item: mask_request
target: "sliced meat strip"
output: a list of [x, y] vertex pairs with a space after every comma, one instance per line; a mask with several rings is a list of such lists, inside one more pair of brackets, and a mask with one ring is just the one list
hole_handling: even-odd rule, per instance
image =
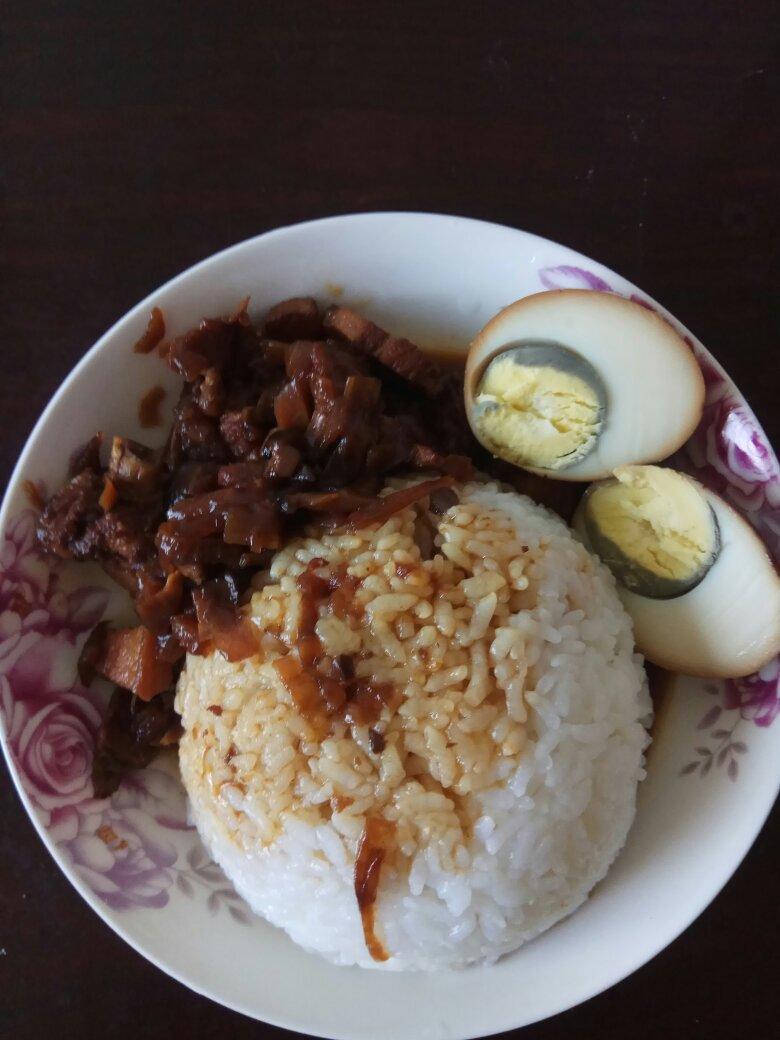
[[297, 297], [282, 301], [271, 308], [267, 313], [264, 324], [264, 332], [270, 338], [290, 342], [301, 339], [317, 339], [321, 337], [323, 328], [318, 306], [315, 300], [309, 297]]
[[331, 307], [325, 314], [323, 323], [329, 333], [360, 348], [403, 379], [419, 388], [428, 396], [435, 397], [440, 393], [445, 381], [445, 374], [438, 364], [407, 339], [392, 336], [376, 325], [350, 309], [341, 307]]
[[391, 493], [377, 499], [367, 506], [359, 508], [348, 516], [345, 525], [348, 530], [356, 530], [375, 523], [384, 522], [397, 512], [439, 490], [451, 486], [452, 480], [448, 477], [441, 477], [436, 479], [425, 481]]

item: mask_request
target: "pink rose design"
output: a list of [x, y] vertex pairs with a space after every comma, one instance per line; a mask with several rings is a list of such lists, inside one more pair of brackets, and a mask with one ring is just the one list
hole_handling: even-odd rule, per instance
[[91, 763], [96, 732], [100, 722], [100, 714], [85, 692], [75, 688], [43, 705], [27, 719], [15, 744], [14, 753], [25, 780], [25, 788], [39, 808], [49, 810], [92, 798]]
[[119, 910], [131, 907], [161, 907], [167, 904], [178, 854], [176, 846], [165, 831], [186, 828], [186, 811], [182, 787], [163, 769], [149, 767], [145, 771], [130, 778], [112, 798], [110, 806], [96, 817], [89, 813], [62, 816], [57, 822], [61, 832], [67, 836], [63, 845], [75, 869], [97, 895], [113, 908]]
[[542, 268], [538, 272], [540, 281], [544, 288], [551, 290], [576, 288], [602, 292], [612, 292], [608, 283], [598, 275], [579, 267], [570, 265], [559, 265]]
[[7, 615], [0, 615], [0, 675], [7, 676], [17, 700], [37, 707], [40, 703], [59, 698], [64, 693], [72, 688], [75, 662], [75, 649], [69, 639], [42, 634], [37, 627], [28, 625], [29, 617], [3, 637], [2, 624]]
[[777, 465], [768, 446], [762, 438], [752, 417], [743, 405], [738, 405], [730, 395], [722, 396], [714, 405], [708, 405], [699, 428], [694, 436], [704, 449], [703, 465], [709, 465], [725, 482], [747, 497], [761, 493], [764, 485], [778, 479]]
[[707, 486], [727, 499], [756, 529], [774, 560], [780, 559], [780, 478], [775, 458], [748, 410], [738, 402], [731, 392], [725, 392], [706, 405], [701, 423], [682, 451], [672, 460], [672, 464], [689, 472]]
[[742, 718], [754, 721], [758, 726], [768, 727], [780, 711], [780, 663], [776, 658], [757, 674], [741, 679], [729, 680], [725, 683], [724, 704], [727, 709], [740, 711]]
[[21, 619], [7, 612], [0, 617], [0, 662], [0, 709], [4, 718], [9, 749], [14, 758], [25, 789], [40, 812], [44, 823], [48, 823], [50, 811], [58, 807], [93, 798], [90, 771], [95, 735], [100, 722], [100, 698], [94, 693], [72, 683], [74, 649], [68, 640], [42, 634], [30, 625], [34, 615]]
[[705, 401], [707, 405], [714, 404], [728, 393], [728, 382], [720, 371], [713, 363], [711, 359], [704, 354], [702, 350], [693, 344], [687, 336], [686, 341], [691, 345], [704, 378], [705, 388]]
[[[707, 487], [724, 497], [754, 526], [775, 562], [780, 560], [780, 467], [758, 424], [731, 381], [716, 362], [688, 335], [677, 329], [695, 356], [705, 382], [705, 403], [700, 423], [686, 444], [668, 461], [671, 465], [693, 475]], [[740, 716], [764, 727], [769, 726], [780, 711], [780, 690], [779, 663], [776, 659], [755, 676], [725, 682], [723, 709], [740, 711]], [[603, 292], [614, 291], [599, 275], [568, 264], [539, 269], [539, 278], [544, 289], [577, 288]], [[658, 314], [673, 327], [677, 324], [644, 297], [632, 292], [628, 298], [643, 307]], [[704, 716], [707, 726], [715, 724], [723, 708], [716, 705]], [[747, 749], [740, 741], [728, 746], [736, 749], [731, 758]], [[696, 771], [700, 763], [693, 762], [682, 771], [687, 774]], [[737, 761], [730, 761], [729, 776], [737, 776]], [[728, 747], [718, 761], [725, 761]]]
[[29, 617], [24, 619], [8, 610], [0, 614], [0, 675], [10, 675], [19, 663], [25, 659], [33, 648], [42, 644], [45, 638], [36, 625], [34, 616], [30, 624]]
[[35, 513], [31, 510], [26, 510], [9, 523], [3, 543], [0, 547], [0, 611], [12, 609], [14, 605], [26, 602], [31, 605], [44, 604], [50, 584], [52, 568], [49, 563], [43, 561], [35, 550]]
[[764, 482], [777, 476], [777, 468], [770, 449], [760, 436], [752, 418], [743, 406], [735, 406], [728, 413], [722, 427], [722, 434], [727, 450], [728, 467], [732, 473], [736, 473], [744, 480], [751, 483]]
[[28, 510], [10, 524], [0, 551], [0, 708], [10, 749], [22, 783], [50, 835], [91, 889], [113, 908], [165, 906], [178, 852], [171, 838], [172, 831], [187, 829], [185, 803], [181, 786], [162, 769], [150, 769], [129, 779], [110, 801], [94, 799], [91, 772], [95, 736], [101, 720], [102, 697], [73, 682], [79, 642], [103, 616], [108, 600], [108, 591], [90, 586], [66, 593], [60, 587], [60, 562], [41, 559], [35, 545], [35, 514]]
[[[17, 619], [17, 625], [51, 635], [62, 634], [73, 640], [77, 635], [89, 632], [100, 619], [105, 611], [109, 595], [106, 589], [95, 587], [83, 587], [67, 594], [58, 588], [62, 563], [57, 560], [44, 560], [38, 552], [35, 536], [35, 513], [29, 509], [10, 523], [0, 550], [0, 617], [11, 615]], [[0, 640], [3, 634], [0, 624]]]

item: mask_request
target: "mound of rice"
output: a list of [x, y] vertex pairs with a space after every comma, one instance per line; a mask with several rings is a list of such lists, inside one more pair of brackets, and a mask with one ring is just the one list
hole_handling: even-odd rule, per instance
[[[189, 658], [176, 695], [184, 727], [179, 760], [195, 822], [207, 847], [251, 907], [302, 945], [340, 964], [397, 969], [442, 969], [492, 959], [521, 945], [573, 911], [607, 870], [623, 845], [634, 815], [651, 707], [641, 660], [634, 652], [632, 629], [607, 570], [578, 543], [563, 522], [529, 500], [490, 483], [457, 487], [460, 501], [441, 516], [433, 559], [422, 560], [415, 538], [415, 506], [370, 529], [295, 540], [275, 556], [268, 583], [252, 597], [251, 614], [264, 635], [256, 658], [231, 664], [219, 655]], [[354, 654], [357, 675], [391, 683], [402, 696], [393, 711], [387, 705], [375, 726], [384, 749], [374, 753], [368, 728], [337, 723], [323, 740], [298, 711], [272, 663], [294, 642], [301, 598], [295, 579], [316, 556], [330, 565], [343, 564], [359, 582], [352, 621], [323, 612], [315, 630], [331, 655]], [[391, 958], [379, 964], [367, 952], [354, 886], [356, 852], [369, 813], [394, 823], [394, 848], [381, 870], [375, 929]]]

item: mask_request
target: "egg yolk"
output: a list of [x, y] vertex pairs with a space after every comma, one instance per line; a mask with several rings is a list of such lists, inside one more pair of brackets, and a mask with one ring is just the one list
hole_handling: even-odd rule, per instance
[[695, 485], [674, 471], [650, 466], [625, 466], [615, 470], [616, 481], [594, 489], [587, 503], [588, 520], [598, 528], [600, 536], [612, 542], [629, 560], [656, 577], [676, 581], [685, 580], [700, 573], [712, 559], [717, 545], [717, 531], [711, 509]]
[[579, 375], [548, 365], [524, 365], [507, 355], [497, 357], [488, 366], [476, 391], [474, 417], [480, 438], [492, 452], [521, 466], [554, 470], [570, 465], [587, 454], [596, 443], [602, 424], [601, 402], [595, 388]]

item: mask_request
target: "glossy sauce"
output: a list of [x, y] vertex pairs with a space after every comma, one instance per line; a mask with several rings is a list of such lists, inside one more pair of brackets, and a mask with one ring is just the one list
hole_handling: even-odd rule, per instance
[[135, 344], [133, 349], [135, 353], [148, 354], [158, 345], [165, 335], [165, 324], [162, 312], [159, 308], [154, 307], [151, 312], [146, 330]]
[[456, 347], [444, 347], [440, 346], [432, 347], [422, 346], [424, 353], [435, 361], [441, 368], [462, 378], [464, 378], [467, 355], [467, 348], [460, 349]]
[[376, 933], [376, 902], [382, 866], [393, 844], [395, 825], [381, 816], [367, 816], [363, 834], [359, 843], [355, 865], [354, 880], [354, 887], [362, 923], [365, 943], [370, 955], [375, 961], [382, 962], [388, 960], [390, 955]]
[[333, 615], [343, 619], [363, 614], [355, 608], [355, 593], [360, 583], [341, 565], [328, 570], [323, 558], [314, 558], [296, 580], [301, 597], [299, 617], [294, 647], [288, 655], [275, 661], [273, 665], [300, 713], [312, 726], [320, 737], [327, 735], [333, 720], [340, 719], [350, 725], [372, 726], [378, 719], [385, 705], [395, 706], [399, 698], [396, 689], [390, 684], [355, 678], [353, 658], [346, 654], [334, 659], [328, 657], [316, 632], [319, 609], [324, 602]]
[[152, 428], [162, 425], [161, 405], [166, 396], [166, 391], [160, 384], [151, 388], [141, 398], [138, 405], [138, 415], [139, 423], [142, 428]]
[[37, 483], [31, 480], [24, 480], [22, 486], [26, 497], [31, 506], [38, 512], [42, 510], [45, 504], [45, 499]]

